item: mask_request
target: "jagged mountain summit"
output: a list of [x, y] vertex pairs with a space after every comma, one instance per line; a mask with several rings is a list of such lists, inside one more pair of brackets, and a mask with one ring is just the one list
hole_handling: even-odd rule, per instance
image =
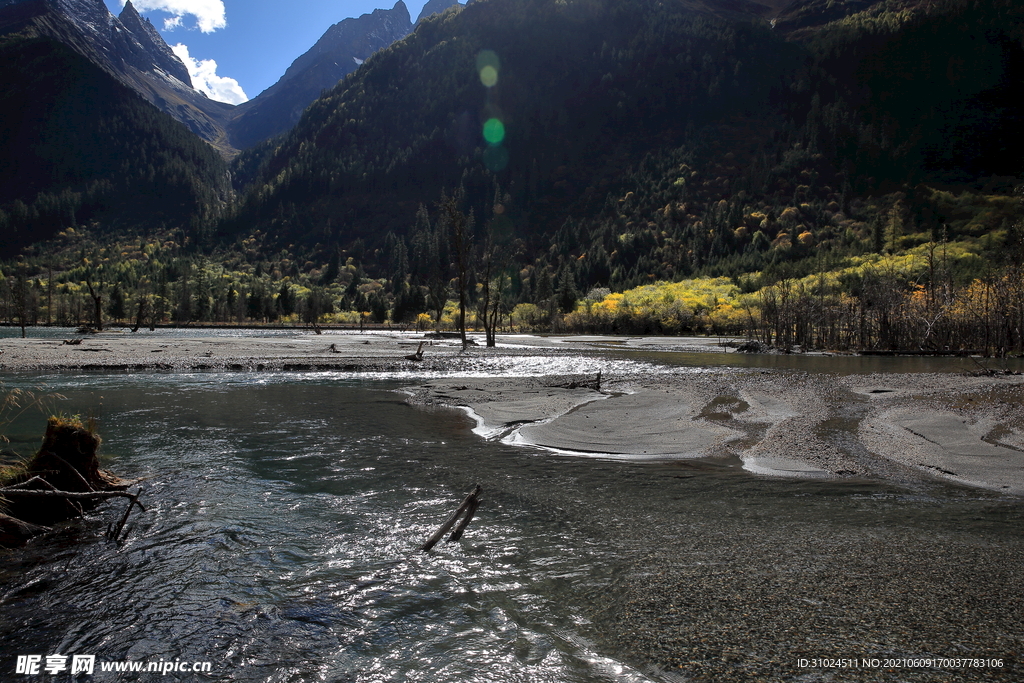
[[[405, 37], [414, 29], [408, 9], [402, 0], [398, 0], [391, 10], [379, 9], [356, 18], [348, 18], [330, 27], [312, 48], [295, 60], [278, 82], [248, 102], [239, 105], [229, 128], [231, 144], [240, 149], [246, 148], [289, 130], [297, 123], [305, 109], [327, 89], [355, 70], [372, 54]], [[419, 19], [457, 4], [456, 0], [430, 0]]]
[[[212, 100], [193, 88], [187, 68], [165, 42], [158, 31], [128, 2], [118, 17], [111, 14], [102, 0], [0, 0], [0, 35], [15, 33], [46, 37], [65, 44], [142, 95], [149, 102], [188, 126], [192, 131], [227, 155], [289, 130], [298, 121], [306, 107], [376, 52], [411, 33], [413, 27], [408, 10], [401, 0], [390, 10], [382, 9], [332, 25], [312, 48], [295, 60], [278, 82], [240, 107]], [[422, 11], [421, 19], [456, 4], [457, 0], [430, 0]]]
[[231, 105], [213, 101], [194, 89], [186, 67], [166, 44], [153, 26], [128, 2], [118, 18], [112, 15], [102, 0], [0, 0], [0, 35], [16, 33], [49, 38], [65, 44], [140, 94], [159, 109], [170, 114], [190, 128], [193, 132], [220, 149], [226, 149], [225, 122], [232, 109]]
[[82, 44], [72, 41], [71, 46], [80, 51], [92, 52], [84, 56], [101, 60], [100, 65], [116, 72], [123, 72], [126, 65], [143, 72], [161, 72], [190, 87], [192, 83], [186, 67], [167, 45], [149, 21], [141, 17], [129, 0], [119, 17], [114, 17], [101, 0], [0, 0], [0, 20], [5, 34], [20, 29], [27, 24], [45, 26], [57, 31], [51, 20], [60, 16], [87, 42]]
[[136, 40], [138, 45], [143, 48], [143, 52], [137, 56], [137, 60], [133, 65], [143, 71], [150, 70], [152, 65], [191, 87], [193, 85], [187, 69], [180, 59], [169, 47], [149, 20], [142, 17], [135, 8], [130, 0], [128, 0], [118, 19]]

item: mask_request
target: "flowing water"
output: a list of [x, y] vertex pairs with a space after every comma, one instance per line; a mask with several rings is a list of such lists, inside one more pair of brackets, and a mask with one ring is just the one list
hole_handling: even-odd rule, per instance
[[[733, 518], [748, 526], [813, 523], [831, 529], [896, 524], [1002, 537], [1020, 522], [1019, 506], [993, 506], [993, 496], [938, 485], [926, 491], [906, 492], [871, 482], [805, 482], [752, 477], [733, 462], [640, 463], [574, 458], [482, 440], [471, 433], [472, 422], [459, 411], [418, 409], [405, 405], [398, 381], [331, 373], [142, 373], [8, 377], [7, 386], [38, 387], [65, 395], [57, 408], [96, 418], [106, 466], [125, 478], [142, 477], [144, 513], [134, 513], [120, 546], [102, 540], [106, 524], [119, 515], [124, 503], [105, 504], [43, 539], [0, 557], [0, 680], [28, 680], [12, 675], [16, 654], [92, 654], [100, 661], [210, 661], [210, 674], [166, 674], [165, 680], [336, 681], [637, 681], [668, 680], [601, 641], [618, 580], [646, 551], [650, 533], [633, 533], [638, 523], [654, 529], [677, 516]], [[484, 486], [484, 502], [462, 542], [439, 545], [430, 555], [415, 551], [476, 482]], [[11, 425], [12, 444], [28, 453], [43, 429], [38, 414]]]
[[[481, 442], [467, 430], [467, 417], [455, 412], [413, 410], [388, 384], [357, 382], [331, 375], [141, 374], [124, 376], [42, 377], [24, 383], [61, 390], [71, 410], [90, 405], [104, 439], [105, 464], [124, 477], [142, 477], [146, 512], [134, 517], [121, 547], [100, 541], [104, 524], [123, 506], [113, 503], [29, 549], [11, 553], [2, 575], [0, 634], [5, 660], [17, 653], [94, 653], [99, 660], [214, 661], [213, 678], [241, 680], [550, 681], [621, 680], [622, 666], [583, 645], [586, 616], [566, 595], [596, 590], [610, 580], [606, 549], [522, 493], [519, 486], [484, 480], [486, 504], [460, 544], [442, 544], [430, 555], [414, 552], [479, 478], [511, 468], [538, 477], [561, 476], [552, 460]], [[22, 430], [14, 438], [32, 441]]]

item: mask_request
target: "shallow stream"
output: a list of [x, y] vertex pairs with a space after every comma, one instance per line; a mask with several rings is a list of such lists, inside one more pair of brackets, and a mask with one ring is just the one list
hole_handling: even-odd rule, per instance
[[[97, 419], [105, 465], [127, 479], [141, 476], [145, 514], [134, 513], [121, 546], [103, 541], [106, 524], [120, 514], [122, 503], [106, 504], [24, 549], [5, 553], [0, 568], [0, 680], [27, 680], [13, 675], [16, 654], [92, 654], [100, 661], [210, 661], [209, 675], [167, 673], [161, 680], [329, 681], [621, 681], [676, 680], [639, 660], [609, 634], [616, 618], [618, 585], [664, 536], [686, 534], [712, 518], [783, 537], [797, 527], [826, 535], [899, 526], [923, 538], [938, 533], [1000, 543], [1016, 534], [1023, 514], [1018, 502], [942, 484], [911, 492], [875, 482], [810, 482], [751, 476], [736, 461], [641, 463], [570, 457], [479, 439], [460, 411], [412, 409], [394, 389], [408, 382], [333, 373], [143, 373], [8, 377], [6, 386], [39, 387], [68, 397], [57, 408]], [[484, 503], [461, 543], [439, 545], [429, 556], [415, 550], [477, 482], [484, 486]], [[13, 447], [29, 454], [42, 431], [43, 417], [34, 414], [10, 427]], [[115, 675], [97, 673], [94, 680], [114, 680]]]

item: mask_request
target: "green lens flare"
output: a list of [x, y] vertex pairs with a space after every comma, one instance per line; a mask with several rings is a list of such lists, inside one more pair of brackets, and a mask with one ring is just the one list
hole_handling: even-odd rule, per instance
[[500, 67], [500, 61], [496, 53], [491, 50], [484, 50], [479, 52], [476, 58], [476, 66], [480, 79], [484, 86], [490, 88], [497, 84]]
[[480, 71], [480, 80], [484, 86], [490, 88], [497, 84], [498, 78], [498, 73], [495, 67], [489, 65], [484, 67]]
[[489, 144], [494, 145], [500, 144], [504, 140], [505, 134], [505, 128], [502, 122], [496, 118], [491, 118], [484, 123], [483, 130], [483, 135], [485, 139]]
[[492, 66], [496, 71], [500, 66], [500, 61], [496, 53], [491, 50], [482, 50], [477, 54], [476, 61], [476, 66], [478, 71], [487, 66]]

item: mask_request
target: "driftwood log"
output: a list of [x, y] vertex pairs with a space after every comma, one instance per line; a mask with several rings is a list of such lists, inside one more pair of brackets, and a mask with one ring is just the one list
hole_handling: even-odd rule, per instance
[[423, 361], [423, 347], [425, 344], [425, 342], [421, 341], [415, 353], [405, 356], [405, 359], [413, 361]]
[[543, 386], [553, 388], [576, 389], [581, 388], [591, 389], [600, 392], [602, 380], [602, 372], [599, 370], [593, 380], [585, 379], [574, 379], [567, 381], [556, 381], [547, 383]]
[[475, 515], [476, 511], [481, 501], [477, 498], [473, 498], [466, 510], [464, 515], [461, 520], [449, 536], [448, 542], [458, 541], [462, 536], [466, 528]]
[[442, 525], [419, 549], [425, 552], [429, 552], [443, 537], [453, 527], [458, 524], [447, 540], [450, 542], [459, 540], [473, 517], [480, 503], [479, 496], [482, 491], [481, 485], [476, 485], [471, 493], [467, 495], [458, 508], [446, 520]]

